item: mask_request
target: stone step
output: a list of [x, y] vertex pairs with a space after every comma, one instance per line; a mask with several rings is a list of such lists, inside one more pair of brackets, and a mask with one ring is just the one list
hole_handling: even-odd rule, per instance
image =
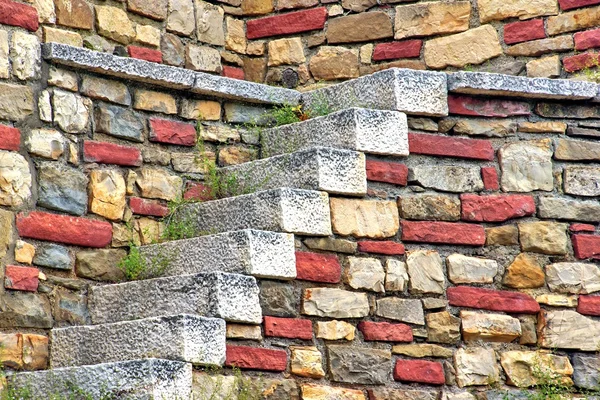
[[263, 190], [285, 187], [312, 190], [318, 190], [338, 194], [363, 196], [367, 193], [366, 163], [364, 153], [346, 150], [321, 147], [316, 147], [292, 153], [276, 156], [220, 169], [220, 173], [224, 175], [229, 182], [235, 182], [233, 189], [247, 193]]
[[157, 317], [99, 325], [92, 325], [56, 328], [51, 331], [50, 338], [52, 344], [50, 356], [50, 364], [52, 368], [58, 368], [154, 358], [188, 362], [200, 365], [222, 365], [225, 360], [225, 321], [221, 319], [201, 317], [192, 315], [181, 314], [179, 315]]
[[314, 118], [306, 121], [264, 130], [261, 135], [262, 157], [268, 157], [288, 153], [317, 146], [324, 146], [357, 151], [374, 154], [401, 156], [409, 155], [408, 140], [408, 128], [406, 115], [397, 111], [375, 110], [360, 108], [349, 108], [321, 117]]
[[163, 272], [163, 276], [192, 274], [219, 271], [229, 273], [245, 274], [261, 278], [287, 280], [296, 279], [296, 269], [294, 236], [290, 234], [247, 229], [243, 230], [174, 241], [141, 247], [140, 251], [147, 261], [166, 259], [166, 267]]
[[175, 216], [180, 222], [192, 221], [197, 232], [217, 233], [245, 229], [253, 229], [300, 234], [314, 236], [328, 236], [332, 233], [328, 193], [323, 192], [297, 189], [281, 188], [272, 190], [262, 191], [251, 194], [193, 204], [183, 205]]
[[386, 70], [334, 85], [308, 92], [302, 95], [303, 102], [310, 108], [311, 104], [318, 104], [320, 108], [326, 107], [335, 110], [339, 110], [352, 107], [359, 107], [383, 110], [393, 110], [415, 115], [436, 116], [448, 116], [447, 93], [447, 76], [444, 72], [420, 71], [408, 69], [392, 68]]
[[91, 294], [88, 306], [91, 318], [93, 324], [104, 324], [160, 316], [187, 314], [221, 318], [227, 321], [255, 324], [262, 323], [262, 313], [259, 301], [259, 289], [255, 278], [243, 275], [214, 272], [201, 274], [176, 276], [110, 285], [90, 287]]
[[129, 361], [68, 368], [62, 368], [44, 371], [19, 373], [8, 377], [10, 387], [31, 395], [26, 399], [53, 399], [72, 398], [75, 387], [80, 392], [81, 398], [100, 399], [110, 398], [121, 399], [190, 399], [192, 391], [192, 365], [188, 363], [157, 359], [145, 359]]

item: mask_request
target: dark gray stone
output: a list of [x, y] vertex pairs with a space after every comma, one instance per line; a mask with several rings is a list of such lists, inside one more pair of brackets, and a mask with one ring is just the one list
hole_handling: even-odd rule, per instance
[[390, 381], [391, 361], [391, 352], [388, 350], [384, 350], [369, 348], [362, 348], [354, 346], [338, 345], [331, 345], [327, 347], [328, 353], [330, 371], [332, 380], [338, 382], [364, 384], [385, 384]]
[[88, 179], [82, 172], [76, 169], [70, 168], [58, 162], [42, 162], [37, 166], [39, 190], [38, 205], [46, 208], [80, 216], [86, 213], [88, 200], [87, 189]]
[[567, 135], [572, 136], [578, 136], [589, 137], [600, 138], [600, 131], [595, 129], [583, 128], [579, 127], [569, 126], [567, 130]]
[[566, 119], [566, 118], [575, 119], [600, 118], [600, 108], [594, 105], [555, 103], [538, 103], [535, 109], [536, 113], [542, 117]]
[[224, 107], [225, 115], [225, 120], [230, 123], [248, 123], [260, 125], [265, 125], [269, 123], [270, 115], [267, 108], [259, 106], [237, 103], [226, 103]]
[[82, 294], [59, 291], [55, 299], [54, 312], [55, 319], [58, 326], [85, 325], [90, 323], [90, 318], [87, 303], [87, 296]]
[[104, 133], [120, 138], [141, 143], [144, 139], [146, 129], [145, 125], [139, 115], [128, 109], [115, 106], [98, 106], [95, 110], [95, 132]]
[[260, 284], [260, 304], [264, 315], [282, 317], [294, 317], [298, 315], [298, 303], [299, 296], [295, 292], [293, 286], [289, 284], [271, 281], [262, 281]]
[[577, 387], [592, 390], [600, 390], [600, 357], [597, 355], [592, 355], [574, 354], [572, 357], [572, 364], [574, 369], [573, 380]]
[[299, 82], [299, 77], [297, 72], [290, 68], [286, 68], [282, 73], [282, 80], [283, 86], [287, 88], [292, 89], [297, 87]]
[[60, 245], [48, 243], [38, 246], [33, 261], [34, 264], [40, 266], [63, 270], [72, 270], [72, 262], [68, 248]]
[[7, 291], [0, 296], [0, 328], [38, 328], [47, 329], [52, 328], [54, 323], [51, 311], [51, 306], [48, 298], [44, 295], [39, 295], [35, 293], [31, 293], [16, 291]]

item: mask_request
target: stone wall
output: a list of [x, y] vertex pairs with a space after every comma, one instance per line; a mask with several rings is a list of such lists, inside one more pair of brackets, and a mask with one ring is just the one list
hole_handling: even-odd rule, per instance
[[[407, 2], [399, 0], [326, 0], [223, 0], [210, 3], [201, 0], [103, 1], [79, 0], [32, 0], [30, 4], [4, 0], [0, 23], [24, 28], [35, 33], [39, 41], [64, 43], [227, 76], [289, 87], [305, 87], [318, 82], [353, 78], [391, 67], [440, 70], [464, 69], [536, 77], [569, 77], [598, 64], [598, 55], [594, 49], [600, 46], [600, 3], [593, 0], [480, 0]], [[0, 56], [7, 47], [7, 36], [4, 28], [0, 35]], [[7, 76], [6, 65], [0, 64], [0, 76]]]

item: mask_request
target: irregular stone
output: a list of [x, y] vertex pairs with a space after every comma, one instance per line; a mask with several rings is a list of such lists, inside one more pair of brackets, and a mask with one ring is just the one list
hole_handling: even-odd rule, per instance
[[427, 166], [416, 166], [409, 169], [409, 182], [415, 182], [425, 187], [442, 191], [455, 192], [461, 193], [466, 192], [480, 191], [484, 188], [479, 168], [454, 166], [436, 165], [435, 167]]
[[361, 321], [358, 326], [359, 330], [363, 333], [363, 337], [365, 341], [377, 341], [400, 342], [412, 342], [413, 338], [412, 330], [410, 326], [403, 324], [392, 324], [385, 322], [381, 322]]
[[596, 351], [600, 343], [600, 339], [598, 335], [600, 332], [600, 323], [571, 310], [563, 310], [559, 311], [542, 311], [538, 325], [540, 341], [540, 345], [545, 348], [549, 348], [574, 349], [584, 351]]
[[238, 20], [227, 16], [226, 20], [227, 34], [225, 38], [225, 49], [233, 51], [242, 54], [246, 54], [246, 49], [248, 44], [246, 39], [245, 30], [245, 24], [243, 20]]
[[568, 140], [558, 139], [554, 155], [557, 160], [578, 161], [596, 161], [600, 160], [600, 143], [585, 141]]
[[185, 67], [197, 71], [213, 72], [220, 73], [222, 69], [221, 60], [221, 56], [218, 50], [207, 46], [201, 46], [190, 44], [188, 44], [186, 48], [185, 57]]
[[464, 194], [460, 197], [462, 209], [462, 219], [467, 221], [480, 222], [502, 222], [511, 219], [531, 215], [535, 213], [536, 209], [534, 198], [532, 196], [520, 195], [503, 195], [481, 196], [469, 194]]
[[466, 341], [476, 341], [480, 340], [484, 341], [509, 343], [521, 336], [521, 326], [518, 319], [506, 315], [496, 314], [485, 314], [461, 310], [460, 314], [463, 338]]
[[0, 30], [0, 78], [4, 79], [8, 79], [10, 77], [9, 62], [10, 62], [9, 57], [9, 49], [8, 32], [4, 30]]
[[185, 59], [184, 51], [185, 53], [185, 47], [183, 43], [179, 37], [175, 35], [168, 33], [164, 33], [161, 38], [160, 49], [162, 53], [164, 63], [169, 65], [178, 66], [183, 66]]
[[447, 289], [447, 295], [449, 304], [453, 306], [483, 309], [493, 311], [500, 311], [510, 313], [535, 314], [539, 312], [540, 308], [538, 303], [530, 296], [524, 293], [516, 292], [502, 291], [464, 286], [452, 287]]
[[308, 248], [317, 250], [332, 251], [341, 253], [354, 254], [357, 249], [357, 244], [358, 243], [343, 239], [329, 238], [310, 238], [304, 240], [304, 243]]
[[118, 266], [121, 260], [127, 255], [126, 251], [119, 249], [102, 249], [100, 250], [81, 251], [76, 254], [76, 272], [77, 276], [94, 280], [118, 282], [124, 279], [124, 275], [122, 270]]
[[564, 189], [566, 193], [583, 196], [589, 196], [591, 197], [600, 195], [600, 185], [597, 184], [600, 182], [600, 168], [588, 166], [567, 166], [564, 170]]
[[180, 111], [179, 115], [186, 119], [210, 121], [218, 121], [221, 117], [221, 107], [220, 103], [214, 101], [182, 99]]
[[441, 195], [418, 195], [420, 196], [399, 197], [398, 201], [400, 212], [400, 216], [405, 219], [424, 220], [458, 221], [460, 218], [460, 201], [457, 197]]
[[486, 241], [485, 246], [500, 246], [519, 245], [518, 232], [518, 228], [514, 225], [504, 225], [506, 226], [494, 227], [485, 229]]
[[[546, 103], [538, 103], [536, 106], [536, 113], [541, 116], [545, 117], [577, 119], [598, 118], [600, 114], [598, 112], [595, 107], [591, 106], [576, 104]], [[570, 144], [566, 140], [564, 144]], [[572, 141], [570, 143], [576, 143], [578, 142]]]
[[399, 228], [399, 220], [397, 207], [393, 201], [379, 201], [357, 200], [337, 198], [330, 198], [333, 231], [338, 234], [343, 235], [352, 235], [357, 237], [381, 238], [394, 236], [397, 232]]
[[471, 14], [471, 6], [469, 2], [463, 1], [458, 1], [453, 3], [437, 2], [423, 3], [407, 5], [401, 5], [396, 7], [395, 27], [395, 34], [394, 38], [397, 40], [417, 36], [429, 36], [441, 34], [453, 33], [465, 31], [469, 29], [469, 21]]
[[141, 15], [154, 19], [161, 21], [167, 18], [167, 0], [128, 0], [127, 7], [128, 10]]
[[459, 387], [478, 385], [489, 385], [499, 381], [499, 369], [496, 362], [496, 357], [494, 349], [478, 348], [462, 348], [457, 350], [454, 355], [454, 360], [456, 371], [456, 380]]
[[196, 28], [196, 24], [194, 16], [194, 4], [192, 0], [169, 0], [168, 9], [167, 30], [186, 36], [190, 36]]
[[37, 166], [38, 176], [38, 205], [54, 210], [61, 211], [80, 216], [86, 213], [88, 197], [87, 194], [87, 187], [88, 179], [81, 171], [67, 167], [59, 163], [47, 162], [42, 162]]
[[446, 343], [450, 344], [457, 343], [460, 339], [460, 319], [452, 315], [446, 311], [435, 313], [430, 313], [426, 315], [427, 329], [427, 340], [431, 342], [440, 343]]
[[493, 283], [495, 277], [498, 272], [498, 263], [494, 260], [466, 256], [459, 254], [453, 254], [447, 257], [446, 262], [448, 269], [448, 278], [453, 284], [470, 283]]
[[0, 205], [12, 207], [20, 207], [29, 201], [31, 194], [32, 178], [29, 165], [25, 158], [17, 153], [0, 150]]
[[379, 11], [375, 11], [336, 18], [329, 21], [326, 36], [329, 44], [369, 41], [380, 39], [389, 38], [393, 36], [393, 31], [391, 19], [386, 13]]
[[[119, 43], [127, 45], [135, 39], [136, 33], [133, 24], [128, 17], [127, 13], [123, 10], [119, 8], [107, 6], [95, 6], [96, 24], [99, 34], [107, 38], [114, 40]], [[132, 2], [128, 2], [130, 5]]]
[[[15, 244], [15, 261], [24, 264], [32, 264], [35, 253], [35, 247], [31, 244], [18, 239]], [[9, 214], [10, 220], [9, 225], [5, 225], [8, 223], [4, 216], [9, 213], [2, 211], [0, 214], [0, 225], [5, 233], [3, 234], [12, 238], [12, 214]], [[0, 256], [3, 257], [6, 253], [6, 248], [9, 242], [5, 237], [0, 237]]]
[[536, 333], [537, 316], [523, 315], [518, 317], [521, 325], [521, 336], [518, 343], [524, 345], [533, 344], [533, 345], [537, 344], [537, 331]]
[[370, 258], [348, 257], [348, 266], [346, 270], [346, 281], [353, 289], [364, 289], [377, 292], [384, 292], [385, 273], [382, 264], [378, 259]]
[[284, 317], [292, 317], [297, 315], [297, 297], [292, 286], [283, 283], [270, 281], [265, 281], [260, 283], [260, 302], [263, 314]]
[[573, 376], [573, 380], [575, 385], [580, 388], [592, 390], [597, 390], [600, 385], [600, 359], [597, 357], [592, 356], [592, 357], [581, 354], [574, 354], [571, 359], [574, 371]]
[[542, 269], [542, 265], [532, 256], [526, 253], [520, 253], [507, 268], [503, 280], [503, 285], [513, 288], [520, 289], [536, 288], [544, 286], [545, 282], [545, 275]]
[[0, 83], [0, 118], [12, 121], [20, 121], [33, 113], [33, 92], [30, 86], [16, 85]]
[[70, 271], [72, 268], [72, 260], [68, 248], [54, 244], [45, 244], [37, 247], [33, 263], [36, 265], [50, 268]]
[[299, 64], [305, 62], [305, 58], [302, 43], [300, 38], [292, 38], [288, 39], [280, 39], [268, 42], [268, 49], [269, 59], [268, 64], [269, 66], [290, 65]]
[[557, 294], [544, 294], [536, 297], [536, 301], [541, 304], [543, 304], [555, 307], [568, 307], [573, 308], [577, 307], [578, 303], [578, 296], [569, 296]]
[[340, 340], [344, 339], [350, 341], [354, 340], [355, 334], [355, 327], [347, 322], [333, 320], [335, 321], [316, 321], [316, 337], [326, 340]]
[[81, 325], [88, 324], [90, 321], [87, 304], [87, 295], [82, 293], [58, 292], [54, 306], [54, 313], [57, 326], [62, 326]]
[[593, 201], [580, 201], [568, 199], [547, 197], [539, 197], [539, 211], [538, 213], [541, 218], [547, 218], [571, 220], [582, 221], [595, 222], [600, 220], [600, 204]]
[[546, 279], [550, 290], [563, 293], [576, 294], [588, 294], [600, 291], [600, 269], [594, 264], [580, 263], [562, 262], [551, 264], [546, 266]]
[[394, 345], [392, 348], [392, 353], [417, 358], [431, 357], [444, 358], [452, 357], [453, 353], [453, 350], [438, 345], [426, 343], [415, 343], [411, 344]]
[[410, 278], [409, 291], [414, 294], [433, 293], [443, 294], [446, 286], [441, 259], [438, 253], [434, 251], [422, 250], [408, 252], [406, 264]]
[[4, 276], [4, 287], [7, 289], [32, 292], [37, 292], [39, 281], [38, 277], [40, 272], [37, 268], [17, 266], [10, 265], [6, 265]]
[[399, 261], [391, 258], [386, 260], [385, 291], [405, 291], [408, 285], [409, 281], [409, 277], [405, 262]]
[[44, 27], [44, 42], [55, 42], [77, 47], [83, 47], [83, 39], [80, 34], [60, 29], [56, 29], [48, 27]]
[[596, 27], [600, 18], [600, 7], [591, 7], [585, 9], [577, 10], [563, 13], [559, 15], [548, 18], [547, 25], [547, 31], [549, 35], [553, 36], [561, 33], [587, 29], [588, 28]]
[[498, 120], [458, 120], [453, 128], [454, 133], [477, 136], [494, 137], [502, 137], [511, 136], [515, 134], [518, 125], [514, 121]]
[[527, 69], [527, 77], [557, 78], [560, 77], [561, 67], [560, 60], [559, 56], [555, 56], [545, 57], [538, 60], [533, 60], [527, 63], [526, 67]]
[[36, 79], [39, 77], [41, 70], [41, 55], [39, 39], [34, 35], [27, 34], [23, 32], [15, 31], [12, 36], [10, 53], [13, 75], [20, 80]]
[[517, 351], [509, 351], [501, 354], [501, 364], [507, 376], [507, 383], [519, 387], [529, 387], [543, 382], [540, 374], [550, 375], [559, 382], [566, 385], [572, 385], [571, 375], [574, 373], [573, 368], [570, 363], [568, 357], [555, 355], [548, 352], [540, 351], [535, 352]]
[[111, 220], [122, 220], [126, 203], [126, 188], [125, 181], [120, 171], [104, 169], [105, 170], [94, 170], [90, 172], [90, 183], [89, 187], [90, 197], [90, 211]]
[[328, 363], [332, 380], [338, 382], [366, 384], [382, 384], [388, 381], [389, 377], [389, 366], [391, 359], [391, 354], [389, 350], [383, 350], [342, 345], [327, 345], [328, 357]]
[[169, 114], [177, 114], [177, 103], [175, 98], [169, 94], [147, 90], [140, 89], [135, 92], [134, 109]]
[[378, 299], [376, 303], [377, 304], [376, 315], [385, 318], [418, 325], [425, 325], [425, 321], [422, 304], [419, 300], [396, 298], [398, 297], [386, 297], [388, 298]]
[[197, 39], [201, 42], [219, 46], [225, 46], [225, 38], [223, 26], [224, 18], [224, 12], [221, 7], [199, 0], [195, 0], [196, 15]]
[[43, 129], [38, 130], [32, 130], [26, 140], [25, 145], [29, 153], [41, 157], [56, 160], [64, 153], [64, 140], [62, 136], [58, 131]]
[[313, 288], [311, 289], [305, 289], [303, 296], [302, 313], [307, 315], [320, 316], [334, 318], [361, 318], [369, 315], [369, 305], [366, 293], [358, 293], [332, 288]]
[[325, 373], [322, 366], [322, 356], [319, 350], [315, 347], [291, 347], [291, 371], [294, 375], [316, 379], [324, 377]]
[[46, 296], [26, 292], [14, 291], [6, 291], [0, 299], [0, 327], [5, 328], [35, 328], [48, 329], [52, 328], [54, 323], [52, 315], [50, 302]]
[[137, 142], [143, 142], [146, 129], [145, 125], [137, 114], [128, 109], [110, 105], [106, 106], [100, 106], [95, 109], [95, 131], [108, 134], [120, 138]]
[[237, 146], [223, 148], [219, 150], [218, 159], [219, 166], [232, 166], [240, 164], [248, 163], [252, 161], [256, 158], [257, 151], [254, 149], [250, 149], [245, 147]]
[[55, 2], [56, 20], [59, 25], [67, 26], [73, 28], [84, 29], [88, 30], [93, 29], [93, 14], [91, 6], [86, 2], [82, 0], [56, 0]]
[[161, 169], [146, 167], [141, 169], [136, 181], [143, 197], [161, 199], [169, 201], [175, 199], [181, 193], [182, 187], [182, 180], [180, 177], [171, 175], [166, 171]]
[[367, 400], [362, 390], [349, 389], [329, 386], [320, 386], [312, 384], [301, 384], [302, 400], [334, 400], [338, 399], [351, 400]]
[[497, 20], [501, 20], [514, 17], [524, 20], [540, 16], [555, 15], [559, 12], [557, 3], [550, 0], [541, 0], [527, 1], [519, 0], [509, 3], [502, 2], [497, 0], [478, 0], [477, 4], [478, 6], [481, 23]]
[[359, 77], [358, 51], [342, 47], [330, 46], [321, 46], [316, 54], [312, 57], [309, 64], [310, 71], [315, 79], [324, 80], [351, 79]]
[[84, 76], [82, 82], [81, 89], [81, 93], [89, 97], [128, 106], [131, 105], [131, 95], [130, 95], [126, 85], [120, 82], [105, 79], [92, 76]]
[[227, 339], [234, 339], [257, 340], [262, 340], [263, 338], [260, 326], [245, 325], [228, 323], [226, 327], [226, 335]]
[[552, 142], [548, 139], [515, 143], [503, 146], [499, 151], [500, 164], [503, 173], [501, 182], [503, 190], [507, 191], [526, 192], [537, 190], [552, 191], [554, 186], [553, 184], [552, 157]]
[[368, 391], [370, 400], [437, 400], [438, 396], [438, 392], [429, 390], [409, 390], [404, 388], [402, 389], [395, 389], [387, 387], [376, 387], [374, 388], [369, 388]]
[[551, 122], [545, 121], [543, 122], [521, 122], [518, 129], [520, 132], [535, 133], [553, 133], [564, 134], [567, 128], [567, 124], [563, 122]]
[[568, 240], [566, 232], [567, 228], [566, 224], [550, 222], [532, 222], [530, 223], [522, 223], [518, 224], [519, 230], [519, 235], [522, 251], [528, 251], [546, 254], [567, 254], [567, 248]]
[[[305, 319], [281, 318], [277, 318], [268, 316], [264, 316], [264, 326], [265, 336], [270, 337], [276, 337], [293, 339], [312, 340], [313, 335], [312, 328], [312, 321]], [[258, 314], [258, 318], [255, 317], [254, 323], [261, 321], [260, 314]]]

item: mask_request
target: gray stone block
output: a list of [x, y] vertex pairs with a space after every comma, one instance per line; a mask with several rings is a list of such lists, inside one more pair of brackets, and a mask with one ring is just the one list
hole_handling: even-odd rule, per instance
[[336, 110], [354, 107], [401, 111], [409, 114], [431, 116], [448, 116], [447, 95], [447, 78], [445, 73], [394, 68], [386, 70], [328, 87], [319, 89], [303, 94], [303, 101], [309, 107], [316, 102]]
[[391, 352], [388, 350], [369, 348], [361, 348], [356, 346], [336, 345], [329, 345], [327, 348], [329, 359], [329, 368], [331, 372], [331, 380], [338, 382], [360, 384], [379, 385], [388, 383], [390, 379], [391, 363]]
[[294, 237], [289, 234], [254, 230], [250, 229], [169, 242], [141, 247], [142, 254], [148, 259], [167, 256], [169, 261], [169, 265], [164, 272], [163, 276], [174, 275], [182, 275], [217, 271], [251, 275], [262, 278], [289, 280], [296, 277]]
[[111, 285], [90, 287], [91, 294], [89, 306], [93, 324], [103, 324], [151, 317], [181, 314], [187, 314], [220, 318], [230, 322], [259, 324], [263, 321], [259, 300], [259, 290], [255, 278], [243, 275], [214, 272], [202, 274], [187, 275], [145, 280]]
[[221, 169], [221, 173], [236, 180], [244, 192], [248, 192], [285, 187], [312, 190], [319, 190], [331, 193], [364, 196], [367, 191], [366, 163], [364, 154], [355, 151], [318, 147], [289, 154], [285, 154]]
[[597, 201], [582, 201], [571, 199], [552, 197], [539, 197], [538, 215], [542, 218], [548, 218], [566, 220], [582, 221], [595, 223], [600, 221], [600, 203]]
[[292, 152], [317, 146], [324, 146], [377, 154], [401, 156], [409, 155], [408, 142], [408, 129], [406, 115], [400, 112], [357, 108], [352, 108], [324, 116], [297, 123], [266, 130], [262, 133], [262, 156], [267, 157]]
[[157, 317], [99, 325], [70, 327], [53, 329], [50, 335], [52, 346], [50, 362], [52, 368], [58, 368], [151, 358], [158, 358], [186, 362], [203, 365], [222, 365], [225, 360], [225, 323], [222, 319], [208, 318], [183, 314], [181, 315]]
[[596, 390], [600, 389], [600, 358], [597, 356], [589, 356], [582, 354], [572, 354], [572, 363], [574, 371], [573, 380], [577, 387], [592, 390]]
[[36, 265], [51, 268], [65, 270], [71, 270], [73, 264], [67, 247], [51, 243], [46, 243], [36, 248], [35, 255], [32, 262]]
[[35, 399], [47, 399], [73, 395], [72, 387], [77, 387], [94, 399], [98, 399], [104, 396], [132, 400], [171, 399], [189, 399], [192, 391], [192, 366], [188, 363], [156, 359], [138, 360], [94, 365], [15, 374], [9, 378], [11, 387], [27, 389]]
[[448, 91], [458, 93], [484, 95], [510, 96], [530, 98], [575, 100], [590, 99], [598, 95], [598, 85], [594, 83], [574, 80], [539, 78], [534, 78], [478, 72], [455, 72], [448, 75]]
[[424, 187], [449, 192], [454, 192], [458, 193], [476, 191], [480, 191], [484, 189], [483, 181], [479, 167], [432, 165], [423, 165], [410, 168], [408, 178], [409, 182], [414, 182]]
[[193, 218], [196, 223], [196, 232], [213, 232], [217, 233], [245, 229], [253, 229], [301, 234], [316, 236], [328, 236], [332, 234], [328, 193], [296, 189], [283, 188], [258, 192], [251, 194], [183, 206], [178, 218], [188, 219]]

